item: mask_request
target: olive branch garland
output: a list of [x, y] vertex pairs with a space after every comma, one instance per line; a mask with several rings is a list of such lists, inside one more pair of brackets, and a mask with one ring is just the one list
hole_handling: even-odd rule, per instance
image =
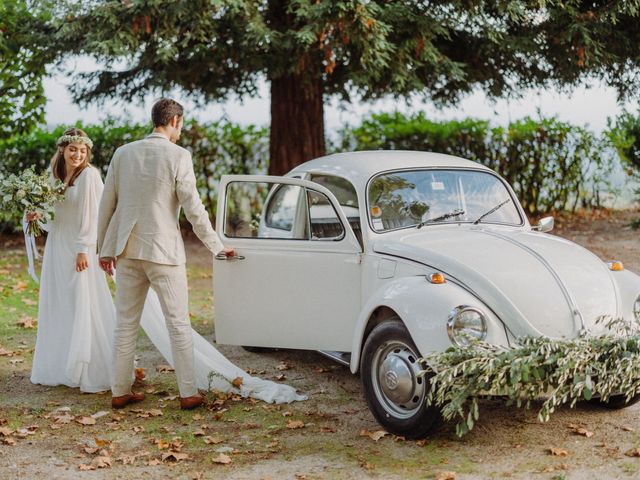
[[597, 398], [604, 403], [622, 394], [627, 402], [640, 393], [640, 330], [637, 325], [620, 320], [610, 320], [603, 317], [598, 322], [605, 323], [606, 333], [594, 336], [584, 333], [572, 340], [560, 340], [543, 337], [522, 337], [513, 349], [477, 341], [466, 347], [452, 347], [445, 351], [430, 354], [423, 358], [429, 368], [420, 373], [429, 378], [431, 387], [427, 396], [427, 406], [436, 406], [446, 421], [457, 420], [456, 433], [460, 437], [472, 430], [479, 417], [479, 399], [490, 395], [502, 397], [508, 406], [530, 409], [532, 401], [546, 397], [538, 413], [539, 422], [546, 422], [557, 408], [567, 403], [573, 409], [579, 400]]

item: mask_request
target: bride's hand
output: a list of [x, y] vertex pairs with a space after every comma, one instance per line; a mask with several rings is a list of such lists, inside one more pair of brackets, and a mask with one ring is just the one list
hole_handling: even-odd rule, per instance
[[86, 269], [88, 268], [88, 255], [85, 253], [78, 253], [76, 259], [76, 270], [77, 272], [81, 272]]
[[43, 217], [42, 213], [38, 212], [27, 212], [26, 215], [26, 220], [29, 222], [31, 222], [42, 219]]

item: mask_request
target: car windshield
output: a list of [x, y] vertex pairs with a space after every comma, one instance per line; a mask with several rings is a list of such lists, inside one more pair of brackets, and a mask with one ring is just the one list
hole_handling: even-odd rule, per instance
[[501, 180], [496, 176], [487, 172], [468, 170], [443, 170], [430, 169], [424, 170], [390, 172], [377, 176], [370, 182], [368, 194], [369, 218], [374, 231], [384, 231], [413, 226], [419, 227], [445, 223], [461, 223], [465, 222], [494, 223], [518, 225], [522, 224], [522, 219], [509, 191]]

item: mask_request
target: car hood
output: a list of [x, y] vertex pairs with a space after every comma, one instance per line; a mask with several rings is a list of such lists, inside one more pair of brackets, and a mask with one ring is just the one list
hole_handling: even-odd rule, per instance
[[606, 264], [589, 251], [569, 241], [550, 235], [518, 229], [493, 228], [488, 226], [474, 226], [461, 225], [413, 230], [408, 233], [374, 241], [373, 251], [419, 262], [441, 271], [452, 280], [472, 292], [492, 310], [515, 336], [530, 335], [543, 335], [555, 338], [574, 338], [583, 327], [593, 332], [604, 330], [595, 320], [603, 316], [619, 318], [619, 297], [615, 282]]

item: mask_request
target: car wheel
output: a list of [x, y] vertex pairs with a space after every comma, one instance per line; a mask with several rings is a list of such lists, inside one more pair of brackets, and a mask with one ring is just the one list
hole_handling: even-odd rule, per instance
[[598, 398], [596, 398], [589, 400], [589, 403], [605, 408], [613, 410], [616, 410], [629, 407], [639, 402], [640, 402], [640, 395], [636, 395], [627, 402], [625, 395], [614, 395], [610, 397], [609, 396], [609, 400], [605, 402]]
[[440, 423], [441, 417], [437, 408], [424, 406], [429, 386], [428, 376], [421, 377], [417, 374], [425, 369], [424, 363], [420, 362], [420, 354], [404, 325], [398, 317], [393, 317], [374, 327], [368, 337], [363, 348], [361, 359], [361, 379], [366, 400], [372, 413], [376, 419], [388, 432], [411, 439], [424, 437]]

